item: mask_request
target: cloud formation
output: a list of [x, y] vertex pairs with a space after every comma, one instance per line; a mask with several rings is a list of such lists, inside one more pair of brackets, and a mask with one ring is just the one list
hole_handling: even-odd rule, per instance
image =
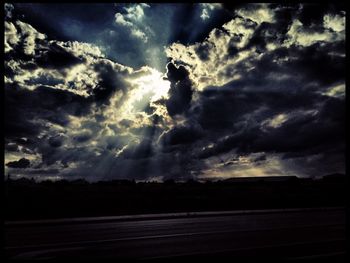
[[145, 9], [151, 7], [147, 4], [141, 3], [143, 4], [133, 4], [127, 7], [123, 8], [124, 13], [119, 13], [118, 11], [115, 15], [115, 21], [117, 25], [123, 26], [129, 29], [131, 33], [131, 35], [142, 40], [142, 41], [147, 42], [148, 40], [147, 34], [143, 31], [149, 31], [146, 33], [152, 33], [151, 29], [150, 28], [143, 25], [144, 21], [143, 21]]
[[22, 158], [21, 159], [17, 161], [9, 162], [5, 165], [12, 168], [21, 168], [23, 169], [29, 167], [30, 163], [30, 161], [28, 159]]
[[[231, 174], [244, 173], [259, 175], [269, 174], [270, 169], [260, 168], [242, 167], [236, 162], [230, 162], [230, 170], [221, 158], [236, 158], [235, 156], [251, 156], [255, 154], [269, 154], [279, 168], [273, 174], [279, 173], [309, 176], [324, 172], [322, 163], [328, 158], [337, 158], [327, 162], [327, 171], [333, 170], [344, 171], [344, 151], [345, 135], [344, 131], [345, 115], [344, 87], [345, 73], [344, 69], [345, 57], [344, 41], [345, 37], [344, 25], [345, 13], [341, 11], [337, 14], [324, 12], [320, 24], [303, 24], [298, 16], [305, 11], [303, 6], [293, 7], [275, 5], [257, 4], [238, 9], [235, 18], [219, 28], [213, 29], [205, 40], [191, 45], [175, 43], [165, 51], [173, 62], [186, 68], [196, 88], [191, 108], [187, 117], [188, 122], [197, 123], [204, 129], [203, 145], [202, 149], [196, 149], [198, 158], [206, 160], [209, 164], [207, 170], [203, 168], [205, 176], [224, 175], [228, 169]], [[265, 167], [270, 166], [272, 161], [265, 157]], [[289, 21], [286, 21], [285, 13], [290, 13]], [[309, 169], [309, 164], [313, 163], [313, 169]]]
[[[159, 44], [152, 34], [161, 32], [159, 23], [154, 23], [169, 6], [158, 4], [131, 4], [118, 6], [114, 16], [114, 31], [123, 34], [128, 31], [131, 38], [121, 43], [140, 48], [154, 47], [143, 51], [152, 62], [139, 67], [120, 64], [106, 55], [106, 49], [91, 43], [73, 40], [58, 40], [37, 29], [27, 21], [21, 21], [14, 8], [9, 5], [5, 6], [5, 127], [5, 154], [6, 172], [17, 175], [39, 178], [85, 178], [89, 180], [107, 180], [121, 178], [132, 178], [140, 180], [152, 180], [202, 178], [223, 178], [235, 176], [283, 175], [316, 176], [345, 170], [345, 12], [342, 7], [313, 5], [251, 4], [235, 7], [231, 10], [213, 4], [195, 5], [175, 5], [174, 13], [186, 10], [193, 15], [189, 23], [203, 26], [186, 39], [180, 36], [188, 29], [182, 29], [168, 17], [163, 17], [168, 36], [159, 34]], [[168, 61], [162, 72], [154, 68], [161, 53], [161, 60]], [[212, 26], [221, 12], [230, 13], [220, 25]], [[211, 26], [205, 38], [197, 37]], [[182, 40], [167, 43], [170, 38]], [[200, 9], [202, 17], [197, 16]]]
[[217, 3], [200, 3], [201, 9], [201, 13], [200, 17], [202, 20], [206, 20], [210, 18], [210, 14], [213, 10], [221, 8], [221, 4]]
[[166, 102], [167, 110], [170, 116], [175, 116], [173, 115], [181, 114], [186, 112], [190, 106], [193, 91], [192, 90], [192, 83], [189, 78], [189, 74], [186, 69], [182, 65], [178, 68], [171, 63], [167, 64], [167, 78], [171, 83], [169, 91], [169, 97]]

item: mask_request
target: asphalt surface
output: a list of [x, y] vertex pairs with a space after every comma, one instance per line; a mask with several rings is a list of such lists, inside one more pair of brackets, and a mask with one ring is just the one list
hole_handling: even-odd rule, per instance
[[5, 223], [5, 254], [8, 259], [133, 259], [196, 258], [275, 258], [295, 261], [324, 258], [332, 260], [345, 260], [345, 208], [325, 208], [327, 209], [276, 210], [253, 212], [235, 212], [192, 214], [188, 216], [183, 214], [167, 216], [148, 216], [121, 218], [111, 218], [105, 217], [100, 219], [86, 220], [42, 221], [30, 222]]

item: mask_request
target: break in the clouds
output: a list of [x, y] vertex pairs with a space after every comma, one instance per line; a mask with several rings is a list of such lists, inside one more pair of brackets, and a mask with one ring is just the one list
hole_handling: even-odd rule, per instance
[[37, 179], [82, 178], [90, 180], [130, 179], [145, 180], [162, 180], [171, 178], [176, 180], [222, 178], [242, 176], [280, 175], [319, 176], [329, 173], [345, 171], [345, 11], [342, 6], [307, 4], [288, 5], [276, 4], [251, 4], [234, 6], [218, 4], [76, 4], [62, 6], [46, 4], [5, 4], [4, 50], [5, 64], [5, 172], [15, 176], [33, 177]]

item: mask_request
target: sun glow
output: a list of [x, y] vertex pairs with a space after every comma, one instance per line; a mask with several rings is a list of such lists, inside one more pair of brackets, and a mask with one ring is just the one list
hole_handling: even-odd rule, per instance
[[134, 80], [134, 83], [138, 85], [139, 87], [138, 91], [139, 99], [140, 99], [146, 94], [150, 93], [152, 94], [151, 99], [151, 101], [155, 101], [160, 99], [164, 97], [165, 99], [167, 96], [167, 94], [170, 88], [170, 83], [169, 81], [164, 79], [162, 73], [154, 69], [150, 69], [150, 74], [142, 76]]
[[[124, 119], [132, 120], [138, 122], [137, 118], [141, 117], [146, 118], [149, 113], [145, 113], [150, 106], [155, 107], [155, 112], [159, 112], [162, 106], [153, 104], [157, 101], [163, 98], [166, 99], [168, 98], [168, 92], [170, 88], [170, 82], [164, 78], [164, 74], [152, 68], [148, 67], [147, 68], [143, 68], [131, 78], [127, 79], [131, 86], [132, 87], [129, 91], [129, 93], [118, 110], [114, 107], [109, 108], [110, 112], [109, 116], [118, 122]], [[121, 98], [119, 97], [115, 97], [114, 100], [117, 101]]]

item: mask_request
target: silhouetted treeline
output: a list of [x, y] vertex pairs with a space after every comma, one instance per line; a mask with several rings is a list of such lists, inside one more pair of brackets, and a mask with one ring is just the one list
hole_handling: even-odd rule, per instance
[[120, 215], [129, 214], [155, 213], [246, 209], [284, 208], [303, 207], [345, 206], [345, 175], [335, 174], [317, 180], [309, 179], [299, 179], [295, 177], [280, 177], [232, 179], [215, 182], [208, 181], [203, 183], [192, 180], [183, 183], [179, 183], [169, 179], [163, 183], [151, 182], [138, 182], [126, 180], [105, 181], [90, 183], [84, 180], [66, 181], [68, 180], [36, 182], [28, 179], [9, 180], [5, 182], [5, 220], [15, 220], [70, 217]]

